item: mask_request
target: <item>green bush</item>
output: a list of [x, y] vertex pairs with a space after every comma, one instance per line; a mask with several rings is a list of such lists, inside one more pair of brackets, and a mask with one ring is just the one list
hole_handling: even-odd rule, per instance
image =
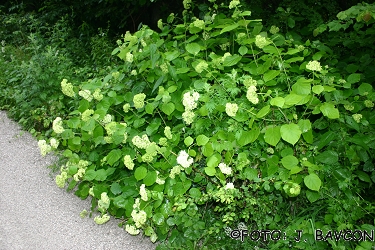
[[[43, 155], [54, 149], [62, 150], [67, 163], [61, 166], [61, 172], [56, 178], [56, 182], [62, 189], [66, 186], [82, 199], [93, 197], [92, 209], [101, 213], [94, 220], [100, 225], [109, 219], [108, 213], [123, 220], [125, 229], [132, 234], [138, 234], [141, 229], [153, 241], [160, 240], [165, 242], [158, 249], [180, 248], [224, 249], [255, 246], [277, 249], [289, 247], [312, 248], [353, 248], [356, 242], [314, 241], [314, 230], [374, 229], [373, 198], [367, 195], [375, 180], [373, 160], [375, 144], [374, 126], [375, 116], [373, 112], [375, 93], [371, 84], [362, 81], [359, 73], [343, 75], [336, 68], [319, 63], [330, 59], [329, 48], [319, 41], [303, 41], [297, 37], [281, 35], [276, 27], [264, 31], [261, 21], [248, 19], [252, 12], [241, 10], [239, 1], [231, 1], [229, 7], [230, 16], [223, 15], [229, 8], [215, 6], [202, 18], [189, 18], [189, 1], [184, 1], [186, 10], [183, 23], [175, 24], [173, 13], [165, 23], [158, 21], [159, 33], [145, 26], [134, 34], [126, 33], [113, 53], [125, 62], [104, 77], [93, 78], [81, 83], [65, 79], [61, 83], [63, 93], [79, 104], [64, 119], [57, 117], [53, 123], [53, 133], [49, 139], [38, 141]], [[281, 230], [288, 236], [295, 234], [295, 230], [304, 230], [302, 241], [297, 243], [291, 236], [278, 241], [248, 242], [233, 241], [225, 234], [240, 223], [241, 228]]]

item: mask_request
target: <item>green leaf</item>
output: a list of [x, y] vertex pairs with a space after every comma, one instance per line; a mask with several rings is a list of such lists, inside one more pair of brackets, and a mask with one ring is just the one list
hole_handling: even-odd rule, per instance
[[302, 95], [307, 95], [311, 93], [311, 86], [310, 81], [311, 83], [312, 79], [299, 78], [296, 83], [292, 86], [292, 89], [295, 94]]
[[259, 128], [256, 128], [249, 131], [241, 131], [239, 137], [240, 138], [236, 138], [238, 143], [240, 146], [244, 146], [255, 141], [258, 137], [260, 133], [260, 132]]
[[72, 143], [75, 145], [80, 145], [81, 143], [81, 138], [79, 137], [75, 137], [72, 139]]
[[158, 130], [161, 124], [161, 119], [159, 118], [154, 118], [156, 119], [152, 120], [148, 127], [147, 126], [146, 131], [149, 136], [151, 135]]
[[301, 119], [298, 123], [298, 125], [300, 129], [302, 132], [303, 133], [304, 133], [310, 130], [312, 127], [310, 120], [304, 119], [302, 121]]
[[160, 225], [164, 224], [164, 216], [160, 213], [155, 213], [152, 217], [153, 222], [157, 225], [160, 226]]
[[284, 101], [285, 99], [285, 105], [288, 106], [292, 106], [297, 104], [305, 97], [301, 95], [298, 95], [293, 93], [291, 94], [287, 94], [289, 95], [285, 96]]
[[209, 176], [215, 176], [216, 172], [216, 169], [213, 167], [205, 167], [204, 169], [206, 174]]
[[339, 118], [339, 110], [335, 108], [333, 104], [331, 103], [326, 102], [320, 107], [320, 111], [324, 114], [323, 115], [331, 119], [335, 119]]
[[287, 169], [290, 170], [294, 167], [299, 163], [298, 159], [294, 156], [293, 155], [290, 155], [283, 157], [281, 160], [282, 165]]
[[273, 79], [280, 74], [280, 71], [278, 70], [270, 70], [266, 72], [263, 76], [264, 83], [265, 82], [267, 82]]
[[116, 182], [114, 182], [114, 184], [113, 182], [110, 189], [111, 191], [114, 195], [117, 195], [121, 193], [122, 193], [121, 185]]
[[91, 118], [87, 121], [86, 121], [82, 127], [82, 130], [89, 132], [89, 131], [93, 131], [95, 127], [95, 120], [92, 118]]
[[285, 124], [281, 126], [280, 131], [282, 139], [293, 145], [298, 141], [302, 133], [298, 125], [296, 124]]
[[318, 94], [322, 93], [324, 91], [324, 87], [321, 85], [314, 85], [312, 88], [313, 93]]
[[249, 180], [252, 181], [256, 179], [257, 177], [258, 179], [258, 171], [256, 169], [249, 167], [247, 167], [243, 172], [244, 177]]
[[276, 126], [278, 127], [269, 127], [266, 131], [264, 136], [265, 142], [273, 146], [276, 146], [278, 142], [279, 142], [281, 138], [280, 127]]
[[312, 173], [305, 177], [304, 178], [304, 182], [307, 187], [311, 190], [315, 191], [319, 191], [319, 190], [321, 186], [321, 181], [320, 179], [316, 174]]
[[192, 137], [188, 136], [188, 137], [184, 139], [184, 142], [187, 147], [191, 145], [194, 141], [194, 139]]
[[190, 54], [197, 55], [200, 51], [201, 49], [199, 44], [195, 43], [190, 43], [188, 44], [187, 44], [185, 48]]
[[210, 168], [214, 168], [218, 166], [221, 161], [221, 155], [218, 153], [216, 153], [214, 154], [207, 159], [207, 167]]
[[329, 165], [331, 165], [337, 163], [338, 163], [338, 158], [339, 160], [338, 153], [336, 151], [328, 150], [317, 155], [315, 158], [316, 161]]
[[256, 115], [257, 118], [261, 118], [265, 116], [269, 113], [270, 109], [270, 105], [266, 105], [268, 106], [264, 106]]
[[157, 178], [157, 174], [156, 171], [152, 171], [148, 172], [146, 176], [143, 178], [143, 182], [146, 186], [150, 186], [154, 184], [155, 183]]
[[179, 58], [177, 57], [181, 54], [176, 50], [174, 50], [170, 52], [168, 51], [169, 52], [165, 52], [165, 58], [169, 61], [171, 61], [177, 58]]
[[103, 181], [106, 180], [107, 176], [107, 174], [106, 170], [102, 169], [98, 169], [100, 170], [96, 171], [96, 175], [95, 180], [99, 181]]
[[190, 196], [195, 199], [197, 199], [201, 197], [202, 196], [201, 191], [197, 188], [191, 188], [189, 191]]
[[354, 74], [350, 74], [347, 79], [347, 82], [351, 84], [359, 82], [361, 77], [360, 78], [360, 74], [356, 73], [352, 73]]
[[279, 108], [283, 107], [284, 103], [285, 103], [285, 99], [282, 97], [274, 97], [276, 98], [272, 98], [270, 102], [271, 105], [274, 106], [281, 107]]
[[95, 179], [96, 175], [96, 171], [92, 169], [88, 170], [85, 172], [85, 174], [84, 179], [90, 181]]
[[138, 181], [144, 179], [146, 176], [148, 171], [147, 170], [145, 167], [141, 166], [142, 167], [139, 167], [135, 170], [134, 175], [134, 176]]
[[168, 115], [172, 114], [172, 113], [175, 109], [175, 105], [171, 102], [167, 103], [163, 103], [161, 107], [161, 109], [164, 113]]
[[196, 139], [197, 143], [198, 146], [202, 146], [206, 145], [209, 140], [210, 139], [206, 136], [204, 135], [198, 135]]
[[242, 58], [242, 57], [237, 54], [234, 55], [225, 57], [223, 64], [223, 65], [228, 67], [229, 66], [233, 66], [237, 64]]
[[363, 83], [358, 87], [359, 93], [359, 94], [363, 96], [364, 95], [366, 95], [372, 92], [373, 86], [368, 83]]
[[239, 25], [238, 23], [235, 23], [230, 25], [224, 26], [226, 27], [222, 29], [220, 33], [221, 34], [225, 33], [226, 32], [230, 31], [237, 28]]
[[114, 149], [112, 150], [111, 150], [109, 154], [107, 156], [107, 163], [111, 166], [115, 165], [113, 164], [115, 163], [120, 159], [122, 155], [122, 151], [119, 149]]
[[121, 196], [118, 196], [113, 199], [113, 204], [118, 208], [122, 208], [124, 209], [128, 203], [128, 202], [125, 198]]
[[314, 191], [306, 190], [306, 196], [308, 200], [312, 203], [319, 199], [320, 198], [320, 194], [318, 192]]
[[241, 56], [242, 54], [242, 56], [246, 54], [248, 52], [248, 48], [245, 46], [241, 46], [238, 51]]

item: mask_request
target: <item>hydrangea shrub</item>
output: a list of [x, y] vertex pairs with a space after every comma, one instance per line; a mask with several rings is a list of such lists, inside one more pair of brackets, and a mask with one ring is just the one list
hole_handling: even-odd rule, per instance
[[[336, 70], [320, 63], [322, 45], [317, 42], [295, 40], [293, 36], [280, 34], [276, 26], [266, 31], [259, 20], [250, 20], [251, 12], [241, 10], [240, 1], [231, 1], [229, 7], [229, 16], [223, 14], [218, 6], [214, 5], [215, 14], [208, 13], [201, 19], [192, 17], [190, 12], [185, 12], [184, 23], [174, 24], [172, 14], [166, 23], [158, 21], [159, 33], [144, 26], [133, 34], [125, 33], [113, 53], [123, 60], [123, 64], [101, 79], [90, 79], [82, 83], [69, 83], [65, 78], [61, 84], [63, 94], [79, 100], [79, 106], [63, 119], [58, 116], [53, 123], [53, 139], [38, 142], [43, 155], [56, 148], [65, 150], [63, 154], [68, 160], [56, 178], [58, 187], [76, 188], [75, 193], [83, 199], [93, 197], [93, 207], [102, 214], [94, 219], [99, 225], [109, 220], [108, 214], [124, 219], [125, 230], [134, 235], [142, 231], [153, 240], [166, 240], [180, 244], [192, 244], [208, 234], [215, 234], [234, 223], [243, 222], [249, 226], [275, 229], [282, 213], [276, 210], [277, 204], [286, 203], [292, 199], [313, 203], [327, 199], [326, 193], [333, 188], [337, 195], [349, 191], [341, 177], [350, 178], [369, 186], [375, 179], [375, 175], [358, 164], [348, 167], [348, 163], [359, 162], [374, 157], [365, 152], [360, 156], [361, 147], [374, 150], [375, 135], [370, 129], [375, 123], [375, 116], [371, 113], [375, 96], [372, 86], [363, 82], [354, 93], [350, 87], [360, 83], [360, 79], [352, 75], [345, 78]], [[339, 126], [347, 126], [358, 132], [347, 145], [333, 143]], [[370, 146], [364, 145], [360, 140], [362, 135], [367, 136]], [[184, 5], [188, 10], [193, 2], [185, 0]], [[340, 154], [339, 150], [344, 150], [351, 155]]]

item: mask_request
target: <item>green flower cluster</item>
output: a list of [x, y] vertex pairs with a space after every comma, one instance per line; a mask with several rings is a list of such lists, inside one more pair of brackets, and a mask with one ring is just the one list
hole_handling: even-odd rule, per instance
[[98, 210], [103, 213], [105, 213], [109, 207], [110, 203], [110, 200], [106, 192], [102, 192], [104, 193], [101, 193], [101, 198], [98, 202]]
[[146, 135], [142, 135], [142, 137], [141, 137], [137, 135], [133, 137], [132, 142], [136, 147], [141, 149], [145, 149], [152, 143], [149, 140], [148, 136], [145, 134]]
[[52, 126], [53, 130], [56, 134], [60, 134], [64, 132], [65, 130], [62, 125], [63, 125], [63, 123], [61, 117], [56, 117], [54, 121], [53, 120], [53, 124]]
[[63, 79], [61, 83], [61, 87], [63, 94], [67, 95], [65, 96], [74, 97], [75, 95], [75, 93], [73, 89], [73, 85], [70, 83], [68, 83], [67, 79]]
[[311, 61], [310, 60], [306, 66], [306, 69], [313, 71], [318, 71], [319, 73], [322, 69], [322, 68], [320, 64], [321, 63], [315, 60]]
[[172, 140], [172, 136], [171, 129], [169, 126], [166, 126], [164, 130], [164, 134], [166, 137], [166, 138], [170, 140], [171, 138]]
[[254, 104], [258, 104], [259, 101], [257, 93], [256, 94], [257, 88], [253, 85], [248, 88], [246, 96], [249, 101]]
[[93, 97], [90, 90], [81, 90], [80, 92], [79, 90], [79, 95], [85, 99], [90, 102], [92, 101]]
[[137, 94], [133, 97], [134, 107], [138, 109], [143, 108], [144, 104], [144, 99], [145, 101], [146, 95], [143, 93], [139, 93], [141, 94]]
[[270, 43], [266, 38], [260, 35], [257, 35], [255, 39], [256, 39], [255, 42], [256, 46], [260, 48], [262, 48], [266, 46]]
[[103, 224], [109, 221], [110, 217], [109, 215], [105, 214], [104, 214], [100, 216], [96, 216], [94, 219], [95, 223], [97, 223], [99, 225]]
[[133, 160], [132, 159], [130, 155], [125, 155], [123, 161], [124, 161], [124, 165], [130, 170], [133, 170], [134, 166]]
[[238, 110], [238, 105], [235, 103], [231, 104], [233, 103], [226, 103], [226, 111], [227, 115], [232, 117], [236, 116], [236, 114]]
[[88, 109], [84, 111], [81, 115], [82, 122], [83, 121], [87, 121], [91, 118], [92, 117], [90, 116], [94, 114], [94, 110], [90, 109]]
[[52, 148], [51, 145], [47, 144], [48, 143], [44, 140], [39, 140], [38, 143], [39, 149], [40, 147], [41, 155], [44, 156], [48, 153], [51, 152]]
[[360, 114], [353, 114], [352, 116], [354, 120], [358, 123], [359, 123], [362, 118], [362, 115]]

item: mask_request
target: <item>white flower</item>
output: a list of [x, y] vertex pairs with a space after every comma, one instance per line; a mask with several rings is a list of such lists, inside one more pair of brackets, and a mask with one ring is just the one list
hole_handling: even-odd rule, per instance
[[230, 9], [234, 8], [240, 4], [240, 1], [238, 0], [232, 0], [229, 5], [229, 9]]
[[138, 235], [140, 231], [139, 229], [138, 229], [134, 226], [132, 225], [128, 225], [128, 223], [125, 227], [125, 229], [129, 234], [134, 235]]
[[138, 229], [139, 228], [145, 223], [147, 219], [147, 215], [145, 211], [142, 210], [138, 211], [133, 210], [131, 214], [132, 217], [135, 223], [135, 225]]
[[138, 109], [142, 108], [144, 105], [144, 100], [146, 97], [147, 96], [143, 93], [138, 93], [140, 94], [137, 94], [133, 97], [134, 107]]
[[227, 183], [225, 187], [225, 189], [234, 189], [234, 184], [232, 183]]
[[306, 65], [306, 69], [308, 69], [312, 71], [321, 71], [322, 69], [322, 68], [319, 62], [315, 60], [313, 61], [308, 61], [310, 62]]
[[174, 179], [176, 174], [178, 174], [176, 175], [180, 174], [181, 170], [181, 166], [177, 165], [175, 166], [171, 169], [169, 177], [172, 179]]
[[81, 90], [80, 92], [79, 90], [79, 95], [85, 99], [90, 102], [92, 101], [93, 97], [91, 94], [91, 91], [89, 90]]
[[224, 163], [220, 163], [219, 166], [218, 166], [222, 173], [227, 175], [231, 175], [232, 173], [232, 169], [229, 167]]
[[191, 92], [186, 92], [183, 96], [183, 105], [185, 106], [185, 110], [192, 110], [196, 108], [197, 106], [197, 102], [200, 96], [198, 92], [193, 91]]
[[145, 201], [148, 201], [148, 197], [146, 187], [145, 189], [145, 184], [142, 184], [140, 187], [140, 191], [141, 199]]
[[50, 141], [50, 143], [51, 147], [57, 149], [58, 145], [59, 147], [59, 143], [55, 138], [51, 138]]
[[189, 125], [194, 121], [195, 113], [189, 110], [185, 111], [182, 115], [182, 117], [186, 124]]
[[352, 116], [354, 120], [358, 123], [359, 123], [362, 118], [362, 115], [360, 114], [353, 114]]
[[67, 79], [63, 79], [61, 83], [61, 86], [63, 94], [64, 94], [70, 97], [74, 97], [75, 95], [75, 93], [73, 89], [73, 85], [72, 84], [67, 82]]
[[124, 158], [124, 164], [129, 170], [133, 170], [134, 166], [133, 160], [132, 159], [130, 155], [125, 155]]
[[64, 132], [65, 130], [62, 125], [62, 119], [60, 117], [56, 117], [54, 121], [53, 120], [53, 125], [52, 127], [54, 132], [58, 134], [60, 134]]
[[234, 104], [230, 103], [226, 103], [226, 113], [229, 114], [227, 115], [232, 117], [236, 116], [236, 114], [238, 110], [238, 106], [235, 102]]
[[256, 104], [260, 101], [259, 100], [257, 96], [256, 90], [257, 90], [255, 86], [253, 85], [252, 85], [248, 88], [247, 93], [247, 95], [246, 96], [248, 100], [254, 104]]
[[260, 35], [257, 35], [256, 38], [255, 44], [260, 48], [262, 48], [268, 45], [269, 43], [266, 38]]
[[186, 168], [190, 167], [191, 164], [193, 164], [193, 159], [190, 157], [189, 156], [186, 152], [187, 151], [181, 150], [183, 151], [180, 151], [178, 156], [177, 159], [177, 163], [183, 167]]
[[41, 155], [44, 156], [52, 150], [51, 146], [47, 144], [45, 140], [39, 140], [38, 143], [39, 149], [40, 147]]
[[195, 66], [195, 69], [197, 73], [201, 73], [208, 68], [208, 65], [206, 61], [202, 60]]

